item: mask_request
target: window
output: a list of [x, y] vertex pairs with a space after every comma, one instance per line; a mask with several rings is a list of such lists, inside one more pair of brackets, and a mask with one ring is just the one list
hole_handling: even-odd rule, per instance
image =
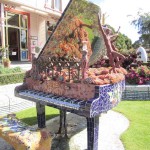
[[27, 16], [25, 15], [21, 15], [21, 27], [26, 28], [27, 28]]
[[47, 0], [45, 1], [46, 7], [51, 8], [52, 8], [52, 0]]
[[54, 8], [60, 11], [61, 5], [61, 0], [55, 0], [54, 3], [55, 1], [54, 6]]
[[11, 13], [8, 12], [7, 17], [8, 25], [10, 25], [19, 27], [19, 14], [15, 14]]
[[27, 49], [27, 31], [25, 30], [21, 30], [21, 48], [26, 49]]
[[54, 9], [60, 11], [62, 10], [62, 3], [61, 5], [62, 0], [45, 0], [45, 8], [46, 8]]
[[2, 46], [2, 36], [1, 29], [1, 25], [0, 27], [0, 46]]
[[2, 17], [1, 14], [1, 2], [0, 5], [0, 17]]

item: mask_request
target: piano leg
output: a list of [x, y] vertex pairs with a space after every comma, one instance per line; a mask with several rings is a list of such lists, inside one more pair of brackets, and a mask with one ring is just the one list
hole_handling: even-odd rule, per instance
[[64, 111], [64, 127], [65, 133], [65, 137], [68, 138], [67, 131], [66, 116], [66, 111]]
[[38, 126], [40, 128], [45, 128], [45, 121], [46, 123], [45, 116], [45, 106], [40, 104], [41, 103], [36, 103], [37, 116]]
[[86, 118], [87, 120], [87, 139], [88, 141], [87, 140], [88, 146], [88, 150], [98, 150], [98, 141], [99, 127], [99, 116], [97, 116], [93, 118]]
[[[65, 137], [68, 138], [67, 134], [67, 130], [66, 119], [66, 110], [60, 110], [60, 125], [59, 129], [57, 133], [60, 134], [65, 134]], [[63, 130], [64, 132], [65, 133], [62, 132]]]

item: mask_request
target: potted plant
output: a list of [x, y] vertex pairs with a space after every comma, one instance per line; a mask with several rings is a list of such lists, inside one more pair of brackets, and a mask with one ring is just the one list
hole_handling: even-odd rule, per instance
[[8, 58], [3, 58], [2, 61], [5, 68], [9, 68], [11, 63], [10, 59]]
[[48, 27], [48, 32], [52, 32], [54, 29], [56, 25], [54, 24], [50, 25]]
[[4, 55], [5, 48], [4, 47], [0, 47], [0, 63], [2, 63], [2, 59]]
[[9, 45], [4, 46], [6, 47], [0, 47], [0, 50], [2, 59], [2, 63], [4, 66], [5, 67], [10, 67], [10, 64], [11, 62], [9, 58]]

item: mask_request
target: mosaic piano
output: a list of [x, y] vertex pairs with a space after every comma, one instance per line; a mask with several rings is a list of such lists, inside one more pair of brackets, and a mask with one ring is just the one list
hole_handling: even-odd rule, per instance
[[[66, 117], [66, 112], [74, 113], [86, 117], [87, 121], [87, 139], [88, 141], [87, 150], [98, 150], [99, 117], [101, 113], [106, 112], [116, 106], [120, 101], [125, 85], [125, 77], [126, 71], [121, 67], [121, 63], [124, 57], [115, 50], [113, 45], [108, 40], [105, 32], [107, 28], [101, 25], [101, 15], [99, 6], [85, 0], [70, 0], [70, 1], [45, 45], [37, 58], [35, 56], [32, 61], [32, 66], [31, 70], [27, 71], [23, 84], [15, 88], [15, 96], [36, 102], [38, 125], [39, 128], [45, 128], [45, 105], [60, 109], [60, 124], [59, 133], [61, 133], [64, 126], [65, 134], [67, 136]], [[107, 55], [109, 63], [107, 67], [99, 64]]]

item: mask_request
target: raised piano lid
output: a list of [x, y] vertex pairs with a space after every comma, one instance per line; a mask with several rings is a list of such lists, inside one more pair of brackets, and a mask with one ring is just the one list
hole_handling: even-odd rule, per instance
[[57, 23], [55, 28], [46, 43], [39, 55], [37, 59], [37, 64], [39, 61], [40, 65], [42, 65], [42, 61], [44, 65], [50, 56], [51, 59], [52, 56], [59, 57], [75, 58], [76, 60], [80, 60], [82, 56], [81, 52], [82, 50], [82, 42], [84, 41], [88, 41], [88, 49], [89, 65], [91, 65], [95, 63], [102, 56], [106, 55], [106, 51], [104, 41], [102, 36], [99, 30], [98, 23], [98, 18], [97, 16], [100, 11], [100, 7], [91, 2], [89, 2], [85, 0], [70, 0], [70, 1], [67, 6], [62, 15]]

